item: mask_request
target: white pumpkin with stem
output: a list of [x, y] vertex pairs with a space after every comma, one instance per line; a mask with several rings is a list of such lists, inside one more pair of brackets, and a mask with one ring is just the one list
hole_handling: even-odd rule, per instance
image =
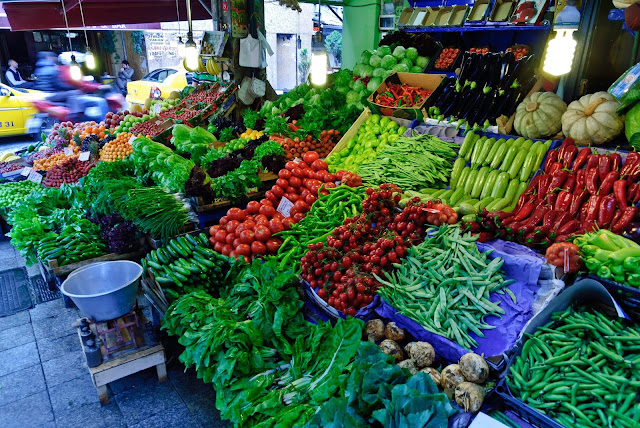
[[574, 139], [578, 145], [601, 145], [611, 141], [621, 134], [624, 128], [624, 118], [616, 113], [616, 111], [620, 105], [619, 101], [607, 92], [596, 92], [596, 93], [583, 96], [578, 100], [570, 103], [567, 110], [562, 116], [562, 129], [565, 136]]
[[537, 92], [526, 98], [518, 105], [514, 122], [514, 127], [517, 133], [528, 139], [537, 139], [556, 135], [562, 128], [561, 116], [567, 109], [566, 103], [558, 96], [552, 92]]

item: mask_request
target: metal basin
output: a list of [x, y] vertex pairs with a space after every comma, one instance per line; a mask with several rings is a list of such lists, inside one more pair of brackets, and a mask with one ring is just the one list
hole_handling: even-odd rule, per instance
[[111, 261], [91, 264], [83, 267], [72, 272], [63, 283], [61, 287], [62, 293], [71, 298], [83, 315], [95, 321], [105, 321], [117, 318], [131, 311], [135, 303], [143, 267], [132, 261]]

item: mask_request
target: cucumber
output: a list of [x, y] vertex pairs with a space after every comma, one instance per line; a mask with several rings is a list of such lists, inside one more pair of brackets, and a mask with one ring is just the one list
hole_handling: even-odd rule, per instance
[[498, 198], [488, 205], [486, 206], [487, 210], [491, 212], [495, 211], [499, 211], [507, 207], [508, 207], [511, 202], [509, 199], [505, 198]]
[[146, 263], [148, 263], [148, 265], [154, 269], [161, 270], [163, 269], [163, 266], [150, 260]]
[[450, 183], [449, 181], [450, 188], [454, 189], [456, 188], [456, 184], [461, 175], [462, 171], [463, 170], [466, 163], [464, 159], [460, 156], [454, 163], [451, 174], [450, 179]]
[[156, 254], [156, 250], [153, 250], [148, 253], [147, 258], [149, 260], [158, 263], [158, 259]]
[[479, 170], [472, 188], [471, 195], [472, 197], [477, 198], [479, 197], [483, 189], [483, 186], [486, 180], [489, 173], [489, 167], [484, 167]]
[[188, 257], [189, 255], [186, 251], [186, 250], [182, 248], [180, 244], [178, 242], [178, 238], [171, 240], [168, 246], [168, 247], [173, 249], [178, 255], [178, 257], [182, 256], [183, 257]]
[[516, 193], [518, 188], [520, 184], [520, 182], [518, 179], [514, 178], [514, 179], [510, 181], [505, 194], [504, 197], [505, 198], [509, 199], [509, 201], [514, 201], [512, 200], [516, 197]]
[[155, 281], [160, 284], [173, 284], [174, 282], [171, 278], [160, 276], [155, 276]]
[[464, 202], [460, 204], [459, 210], [462, 215], [474, 214], [474, 215], [478, 213], [478, 209], [476, 209], [473, 205], [466, 202]]
[[496, 142], [495, 138], [491, 138], [486, 141], [482, 150], [478, 157], [477, 162], [478, 166], [483, 166], [485, 160], [492, 149]]
[[494, 156], [491, 160], [490, 167], [492, 169], [498, 169], [498, 168], [501, 164], [507, 151], [509, 150], [510, 146], [507, 142], [504, 142], [504, 143], [500, 145]]
[[445, 192], [446, 192], [446, 189], [441, 189], [435, 192], [430, 195], [429, 196], [434, 199], [437, 199], [439, 196]]
[[524, 162], [528, 154], [528, 150], [519, 149], [513, 161], [509, 167], [508, 172], [510, 179], [513, 179], [517, 177], [521, 170]]
[[517, 148], [515, 145], [510, 147], [505, 156], [499, 168], [500, 171], [508, 171], [508, 170], [511, 166], [516, 156], [518, 151], [518, 146]]
[[187, 234], [185, 238], [191, 245], [192, 249], [193, 248], [199, 245], [197, 240], [190, 234]]
[[477, 215], [475, 214], [469, 214], [462, 216], [461, 219], [462, 222], [472, 222], [477, 221]]
[[203, 245], [208, 246], [209, 244], [208, 238], [207, 237], [205, 233], [201, 232], [202, 233], [198, 234], [198, 238]]
[[442, 202], [443, 203], [449, 205], [448, 202], [449, 199], [453, 193], [453, 190], [449, 189], [450, 190], [447, 190], [438, 197]]
[[481, 200], [477, 206], [479, 210], [480, 209], [486, 208], [486, 206], [490, 204], [494, 199], [494, 198], [490, 196]]
[[459, 153], [460, 156], [467, 159], [468, 160], [467, 153], [470, 157], [470, 153], [478, 136], [474, 133], [470, 131], [466, 134], [466, 135], [461, 146]]
[[450, 198], [450, 205], [454, 205], [464, 196], [464, 192], [462, 188], [457, 188], [452, 194]]
[[488, 175], [484, 183], [481, 194], [480, 193], [479, 199], [482, 199], [490, 195], [491, 192], [496, 180], [500, 173], [498, 170], [491, 170]]
[[529, 151], [533, 144], [533, 141], [529, 139], [527, 139], [519, 146], [520, 150], [522, 150]]
[[190, 276], [191, 274], [192, 273], [188, 270], [182, 267], [177, 265], [175, 263], [169, 267], [174, 271], [174, 273], [183, 275], [185, 277], [185, 281], [187, 280], [186, 277]]
[[472, 168], [466, 179], [466, 181], [464, 187], [464, 193], [470, 195], [472, 190], [475, 183], [476, 178], [478, 174], [478, 170]]
[[156, 255], [159, 263], [163, 265], [166, 265], [170, 263], [169, 258], [165, 253], [164, 249], [163, 248], [159, 248], [156, 250]]
[[477, 162], [480, 152], [481, 152], [486, 141], [486, 137], [483, 137], [477, 141], [476, 142], [474, 146], [472, 154], [470, 159], [472, 168], [477, 168]]
[[463, 188], [466, 182], [467, 177], [471, 170], [472, 169], [468, 167], [464, 167], [466, 168], [463, 168], [457, 181], [454, 187], [454, 185], [449, 186], [454, 190], [458, 188], [458, 187]]

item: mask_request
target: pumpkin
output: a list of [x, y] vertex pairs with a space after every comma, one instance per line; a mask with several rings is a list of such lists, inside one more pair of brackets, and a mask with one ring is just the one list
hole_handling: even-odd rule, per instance
[[610, 94], [606, 92], [597, 92], [597, 93], [586, 95], [577, 100], [570, 103], [566, 111], [562, 116], [562, 129], [565, 136], [574, 139], [577, 145], [600, 145], [613, 140], [623, 131], [624, 125], [624, 119], [615, 112], [620, 105], [618, 100]]
[[561, 118], [562, 114], [566, 111], [567, 107], [566, 103], [558, 96], [552, 92], [537, 92], [526, 98], [518, 105], [514, 122], [514, 126], [517, 133], [528, 139], [538, 139], [555, 135], [562, 129]]

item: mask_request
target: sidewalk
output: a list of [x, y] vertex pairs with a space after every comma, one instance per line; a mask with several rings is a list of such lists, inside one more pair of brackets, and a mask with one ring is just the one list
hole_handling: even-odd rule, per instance
[[[221, 421], [215, 406], [215, 394], [211, 384], [207, 385], [197, 378], [192, 370], [186, 373], [175, 355], [167, 355], [168, 382], [158, 383], [155, 367], [109, 384], [110, 405], [101, 406], [95, 389], [92, 384], [73, 324], [80, 316], [76, 308], [67, 309], [60, 298], [0, 319], [0, 428], [114, 428], [227, 427], [227, 423]], [[0, 243], [0, 270], [24, 266], [24, 260], [14, 252], [6, 240]], [[30, 277], [40, 276], [38, 269], [28, 268]], [[139, 304], [147, 303], [140, 298]]]

